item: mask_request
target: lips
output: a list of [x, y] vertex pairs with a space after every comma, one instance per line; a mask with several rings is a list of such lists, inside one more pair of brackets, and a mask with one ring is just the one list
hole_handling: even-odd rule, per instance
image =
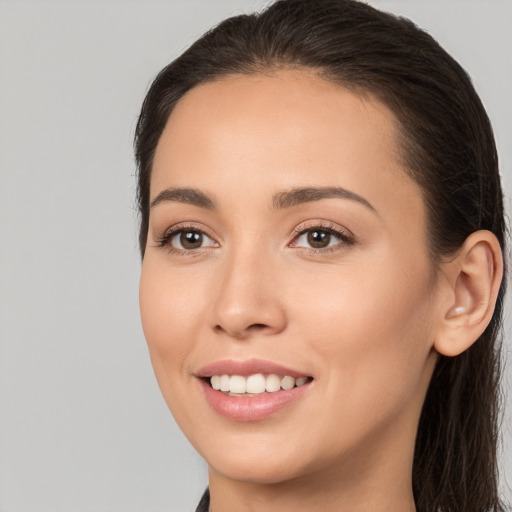
[[228, 360], [211, 363], [200, 369], [196, 374], [199, 378], [206, 378], [215, 375], [236, 375], [247, 376], [260, 373], [265, 375], [274, 374], [295, 377], [293, 378], [308, 377], [309, 375], [291, 368], [286, 367], [276, 363], [268, 361], [255, 359], [243, 361]]
[[264, 419], [290, 406], [302, 397], [311, 386], [313, 378], [303, 372], [268, 361], [254, 359], [246, 361], [234, 361], [230, 360], [214, 362], [203, 367], [196, 373], [204, 393], [207, 402], [215, 412], [224, 417], [236, 421], [255, 421]]

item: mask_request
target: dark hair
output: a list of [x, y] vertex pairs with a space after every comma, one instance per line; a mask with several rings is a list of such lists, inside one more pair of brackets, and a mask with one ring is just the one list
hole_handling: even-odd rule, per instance
[[[140, 246], [143, 257], [148, 231], [150, 178], [155, 149], [172, 109], [183, 95], [197, 84], [220, 79], [230, 74], [252, 74], [287, 68], [307, 69], [326, 79], [363, 94], [372, 95], [389, 107], [398, 119], [400, 143], [404, 168], [422, 189], [428, 214], [429, 248], [434, 265], [455, 252], [472, 232], [483, 229], [494, 232], [505, 252], [505, 224], [497, 155], [490, 122], [466, 72], [431, 37], [408, 20], [384, 13], [356, 0], [279, 0], [259, 14], [237, 16], [226, 20], [207, 33], [157, 75], [145, 99], [136, 129], [135, 150], [138, 169], [138, 201], [141, 217]], [[418, 511], [496, 511], [504, 509], [498, 496], [496, 455], [498, 438], [500, 354], [499, 338], [505, 285], [503, 280], [492, 319], [486, 330], [471, 348], [455, 358], [440, 356], [423, 407], [416, 440], [413, 471], [413, 488]]]

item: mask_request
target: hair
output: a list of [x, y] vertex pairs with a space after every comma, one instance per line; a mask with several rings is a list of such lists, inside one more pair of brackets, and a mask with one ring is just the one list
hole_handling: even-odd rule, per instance
[[[249, 75], [293, 68], [307, 70], [362, 95], [372, 95], [391, 109], [397, 119], [400, 151], [404, 169], [421, 188], [427, 211], [428, 248], [434, 265], [455, 254], [469, 235], [476, 230], [489, 230], [496, 235], [504, 253], [506, 230], [496, 148], [490, 121], [469, 77], [457, 62], [430, 36], [407, 19], [382, 12], [356, 0], [278, 0], [260, 13], [229, 18], [205, 34], [157, 75], [145, 98], [135, 133], [135, 152], [138, 169], [138, 205], [141, 219], [139, 240], [142, 258], [147, 240], [152, 163], [159, 138], [174, 107], [183, 95], [196, 85], [236, 74]], [[498, 496], [497, 452], [499, 415], [500, 335], [505, 279], [502, 283], [493, 316], [486, 330], [468, 350], [456, 357], [440, 356], [429, 387], [419, 422], [413, 464], [413, 489], [417, 510], [423, 512], [494, 511], [505, 510]]]

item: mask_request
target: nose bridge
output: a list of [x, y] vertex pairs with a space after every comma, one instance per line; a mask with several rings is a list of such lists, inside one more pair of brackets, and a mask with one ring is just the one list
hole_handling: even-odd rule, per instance
[[243, 339], [256, 332], [263, 334], [278, 333], [284, 329], [286, 322], [285, 308], [279, 296], [277, 255], [272, 255], [265, 242], [257, 237], [259, 240], [253, 240], [247, 243], [239, 245], [227, 253], [220, 274], [214, 309], [213, 321], [215, 330], [233, 337]]

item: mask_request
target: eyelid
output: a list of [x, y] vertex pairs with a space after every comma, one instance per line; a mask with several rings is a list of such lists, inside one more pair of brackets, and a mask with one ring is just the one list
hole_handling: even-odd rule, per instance
[[[192, 256], [204, 251], [209, 250], [213, 247], [218, 247], [219, 244], [214, 236], [204, 226], [200, 227], [193, 223], [189, 223], [185, 222], [176, 224], [166, 229], [163, 234], [156, 239], [157, 247], [166, 248], [169, 252], [182, 255]], [[184, 231], [193, 231], [198, 232], [210, 239], [215, 244], [195, 249], [182, 249], [172, 246], [171, 243], [172, 239], [178, 234]]]
[[[349, 246], [356, 244], [356, 238], [350, 230], [331, 221], [321, 220], [311, 220], [297, 226], [293, 231], [291, 235], [292, 239], [289, 245], [297, 249], [315, 253], [330, 252]], [[320, 231], [326, 231], [341, 239], [339, 243], [323, 248], [317, 248], [292, 245], [300, 236], [314, 229], [318, 229]]]
[[[321, 220], [310, 220], [297, 226], [292, 232], [290, 242], [287, 244], [295, 249], [313, 253], [321, 253], [332, 252], [353, 245], [356, 241], [354, 234], [348, 229], [331, 221]], [[163, 234], [156, 239], [157, 247], [166, 248], [169, 252], [182, 255], [193, 256], [220, 246], [215, 236], [210, 233], [209, 229], [190, 222], [186, 222], [173, 225], [166, 229]], [[338, 243], [322, 248], [317, 248], [294, 245], [297, 239], [304, 234], [314, 229], [329, 232], [340, 240]], [[171, 242], [174, 237], [181, 232], [186, 230], [200, 232], [214, 243], [211, 245], [194, 249], [182, 249], [172, 246]]]

